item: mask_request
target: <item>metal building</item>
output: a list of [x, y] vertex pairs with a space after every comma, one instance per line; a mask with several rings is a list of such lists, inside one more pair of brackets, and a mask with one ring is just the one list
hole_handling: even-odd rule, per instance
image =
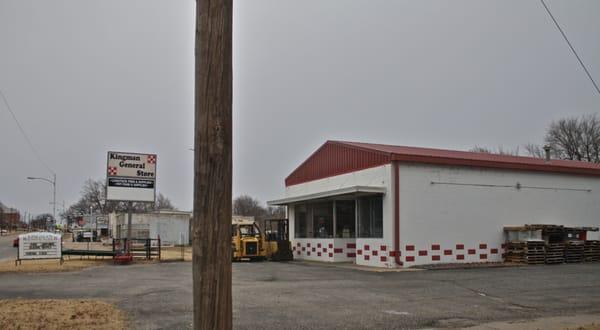
[[[502, 261], [503, 247], [503, 227], [509, 225], [536, 224], [551, 224], [581, 226], [600, 226], [600, 165], [591, 163], [410, 147], [336, 141], [328, 141], [314, 153], [285, 179], [285, 198], [269, 201], [269, 205], [287, 205], [290, 222], [290, 234], [296, 259], [336, 262], [352, 261], [360, 265], [393, 268], [427, 264]], [[598, 239], [598, 233], [590, 232], [588, 239]]]
[[[132, 214], [132, 238], [139, 239], [145, 239], [149, 238], [154, 239], [160, 237], [162, 246], [179, 245], [188, 245], [190, 241], [190, 222], [191, 212], [161, 210], [147, 213], [136, 213]], [[127, 213], [120, 213], [118, 214], [113, 214], [110, 219], [113, 225], [113, 238], [123, 238], [127, 237]]]

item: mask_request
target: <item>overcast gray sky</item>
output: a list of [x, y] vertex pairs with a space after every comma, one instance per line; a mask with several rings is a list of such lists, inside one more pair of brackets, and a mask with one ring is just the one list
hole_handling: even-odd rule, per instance
[[[540, 143], [549, 121], [566, 116], [599, 112], [600, 99], [538, 0], [422, 0], [416, 1], [368, 0], [251, 0], [234, 2], [234, 195], [247, 193], [264, 201], [282, 196], [284, 178], [327, 138], [417, 146], [464, 149], [477, 145], [515, 147], [531, 142]], [[104, 179], [107, 150], [158, 153], [158, 190], [169, 196], [179, 209], [192, 209], [193, 132], [193, 93], [194, 1], [188, 0], [0, 0], [0, 88], [43, 158], [58, 174], [58, 202], [74, 203], [86, 178]], [[47, 170], [35, 159], [4, 106], [0, 102], [0, 201], [23, 210], [38, 213], [50, 210], [51, 186], [42, 182], [26, 182], [25, 176], [50, 176]], [[546, 0], [595, 78], [600, 81], [600, 0]]]

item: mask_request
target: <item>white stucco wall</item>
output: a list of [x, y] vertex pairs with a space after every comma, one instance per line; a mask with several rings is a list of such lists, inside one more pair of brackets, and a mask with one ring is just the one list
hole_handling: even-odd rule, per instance
[[[503, 238], [503, 226], [508, 225], [539, 224], [556, 224], [578, 226], [600, 226], [600, 178], [563, 174], [442, 166], [419, 164], [400, 164], [400, 218], [401, 254], [406, 266], [444, 262], [474, 262], [501, 261]], [[518, 181], [521, 185], [560, 189], [537, 189], [506, 187], [489, 187], [458, 185], [430, 184], [432, 181], [468, 184], [501, 185], [515, 186]], [[598, 233], [588, 233], [588, 239], [598, 239]], [[561, 189], [591, 189], [591, 192], [565, 190]]]
[[[380, 239], [341, 239], [295, 238], [294, 225], [294, 205], [288, 206], [288, 217], [290, 221], [290, 236], [294, 250], [294, 258], [302, 260], [314, 260], [330, 262], [347, 261], [356, 261], [357, 264], [384, 267], [390, 267], [389, 262], [394, 260], [387, 256], [391, 249], [393, 240], [393, 221], [388, 221], [393, 215], [393, 203], [391, 185], [391, 164], [381, 166], [300, 184], [286, 187], [285, 196], [287, 198], [357, 186], [383, 187], [387, 189], [383, 197], [384, 237]], [[334, 253], [332, 258], [330, 256], [330, 244], [334, 244]], [[369, 246], [368, 253], [363, 253], [365, 244]], [[321, 254], [319, 257], [317, 246], [321, 244]], [[377, 252], [373, 255], [373, 247], [377, 247]], [[385, 250], [381, 251], [381, 246], [385, 246]], [[328, 252], [323, 252], [324, 247]], [[357, 254], [360, 249], [361, 255]]]

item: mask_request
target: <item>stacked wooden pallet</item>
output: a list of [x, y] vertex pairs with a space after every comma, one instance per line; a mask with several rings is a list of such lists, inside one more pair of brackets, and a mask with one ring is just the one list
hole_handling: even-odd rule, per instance
[[564, 263], [565, 259], [564, 255], [565, 253], [565, 244], [563, 243], [548, 243], [550, 244], [546, 244], [545, 263], [548, 264], [557, 264]]
[[526, 242], [527, 246], [525, 253], [525, 257], [527, 264], [545, 264], [545, 257], [546, 253], [545, 248], [545, 242], [540, 240], [539, 241], [535, 240], [530, 240]]
[[570, 240], [566, 242], [565, 257], [565, 263], [576, 263], [583, 262], [584, 258], [584, 254], [585, 242], [581, 240]]
[[584, 246], [584, 260], [587, 262], [591, 262], [600, 261], [600, 241], [596, 240], [586, 240]]
[[545, 261], [545, 245], [544, 241], [530, 240], [528, 241], [515, 241], [506, 243], [505, 261], [508, 262], [520, 263], [535, 264], [543, 264]]

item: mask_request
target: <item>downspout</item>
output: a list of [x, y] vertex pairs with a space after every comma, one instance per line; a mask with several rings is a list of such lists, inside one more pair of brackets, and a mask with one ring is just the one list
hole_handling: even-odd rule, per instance
[[400, 215], [399, 184], [399, 165], [398, 161], [392, 161], [394, 194], [393, 193], [394, 203], [394, 248], [395, 258], [394, 258], [396, 265], [403, 266], [403, 264], [400, 258]]

